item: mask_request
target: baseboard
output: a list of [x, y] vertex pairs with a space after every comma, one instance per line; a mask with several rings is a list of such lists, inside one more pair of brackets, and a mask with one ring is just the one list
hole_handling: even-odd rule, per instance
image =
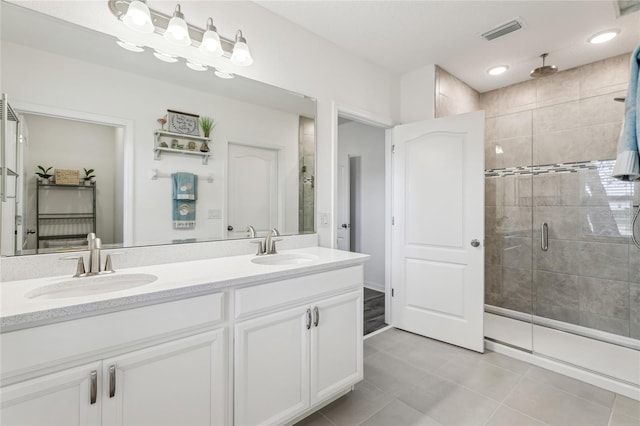
[[640, 401], [640, 388], [626, 383], [621, 382], [609, 377], [605, 376], [577, 367], [537, 354], [524, 351], [496, 342], [485, 339], [485, 348], [492, 351], [544, 368], [555, 372], [602, 388], [636, 400]]
[[375, 283], [369, 282], [364, 282], [364, 287], [373, 290], [378, 291], [383, 293], [385, 292], [385, 288], [384, 284]]

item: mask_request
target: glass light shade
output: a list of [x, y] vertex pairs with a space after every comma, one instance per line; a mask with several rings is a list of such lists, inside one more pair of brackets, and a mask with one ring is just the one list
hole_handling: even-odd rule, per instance
[[235, 76], [231, 73], [226, 72], [221, 70], [217, 70], [217, 68], [214, 72], [215, 75], [220, 78], [225, 79], [233, 79], [234, 77]]
[[119, 46], [129, 51], [138, 53], [144, 51], [144, 48], [133, 43], [118, 39], [116, 42]]
[[221, 46], [220, 38], [217, 32], [209, 30], [207, 30], [203, 35], [202, 41], [199, 50], [204, 54], [208, 56], [212, 56], [219, 57], [223, 55], [223, 50]]
[[202, 64], [197, 63], [189, 61], [187, 61], [186, 64], [187, 67], [195, 71], [205, 71], [209, 68], [208, 67]]
[[243, 66], [250, 66], [253, 62], [249, 49], [246, 43], [241, 41], [236, 41], [234, 45], [233, 52], [231, 58], [231, 62], [236, 65]]
[[172, 17], [166, 30], [164, 34], [164, 38], [169, 42], [176, 45], [183, 46], [188, 46], [191, 44], [191, 40], [188, 31], [187, 25], [184, 19], [175, 16]]
[[139, 0], [135, 0], [129, 4], [127, 12], [123, 18], [123, 21], [126, 26], [135, 31], [142, 33], [153, 33], [155, 29], [152, 23], [149, 9], [145, 3]]
[[170, 63], [174, 63], [178, 61], [178, 59], [174, 56], [167, 54], [167, 53], [156, 50], [155, 50], [153, 54], [158, 59], [164, 62]]

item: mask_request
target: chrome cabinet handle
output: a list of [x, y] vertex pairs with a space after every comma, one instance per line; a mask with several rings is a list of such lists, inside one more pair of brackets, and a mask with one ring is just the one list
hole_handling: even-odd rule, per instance
[[90, 404], [92, 405], [96, 403], [97, 397], [97, 370], [96, 372], [95, 370], [91, 372], [90, 379]]
[[115, 396], [116, 386], [116, 369], [115, 365], [111, 365], [109, 368], [109, 397], [112, 398]]
[[314, 306], [314, 326], [317, 327], [319, 323], [319, 308], [316, 306]]
[[541, 229], [541, 247], [542, 251], [548, 251], [549, 246], [548, 245], [548, 225], [546, 222], [542, 224]]
[[311, 309], [307, 309], [306, 314], [307, 314], [306, 327], [309, 330], [311, 328], [312, 318]]

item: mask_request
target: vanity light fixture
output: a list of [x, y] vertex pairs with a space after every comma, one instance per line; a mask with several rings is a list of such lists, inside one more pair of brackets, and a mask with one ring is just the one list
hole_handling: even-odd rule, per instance
[[178, 61], [177, 57], [174, 56], [158, 50], [155, 50], [153, 54], [156, 58], [164, 62], [170, 63], [174, 63]]
[[[107, 0], [110, 11], [118, 19], [123, 21], [127, 27], [139, 32], [148, 33], [155, 33], [162, 36], [172, 45], [187, 48], [191, 46], [198, 48], [203, 55], [210, 57], [223, 57], [229, 59], [235, 66], [250, 66], [253, 61], [249, 48], [241, 30], [237, 31], [235, 39], [226, 38], [219, 35], [212, 19], [208, 17], [206, 29], [196, 27], [186, 22], [179, 3], [176, 7], [172, 16], [148, 8], [145, 0]], [[186, 50], [184, 54], [176, 52], [177, 57], [187, 58], [191, 56]]]
[[134, 0], [129, 5], [126, 13], [122, 19], [126, 26], [135, 31], [142, 33], [153, 33], [155, 29], [151, 19], [150, 10], [146, 4], [146, 0]]
[[220, 38], [217, 32], [217, 28], [213, 24], [212, 18], [208, 18], [207, 23], [207, 27], [202, 37], [202, 41], [199, 48], [200, 52], [208, 56], [218, 57], [222, 56], [224, 52], [222, 48]]
[[493, 76], [501, 75], [502, 74], [506, 72], [509, 68], [507, 65], [499, 65], [489, 68], [487, 71], [487, 73]]
[[144, 48], [140, 46], [130, 42], [120, 39], [119, 38], [116, 42], [119, 46], [129, 51], [139, 53], [144, 51]]
[[608, 30], [597, 33], [592, 36], [587, 41], [592, 44], [599, 44], [604, 43], [611, 40], [617, 36], [621, 32], [617, 28], [612, 30]]
[[245, 66], [250, 66], [253, 62], [246, 40], [243, 36], [241, 30], [236, 31], [236, 37], [232, 55], [231, 58], [231, 62], [236, 65]]
[[184, 15], [181, 11], [181, 6], [177, 3], [174, 13], [164, 34], [164, 38], [171, 43], [178, 46], [187, 46], [191, 45], [191, 41], [187, 25], [184, 19]]
[[187, 60], [186, 65], [189, 68], [195, 71], [205, 71], [209, 68], [205, 65], [197, 63]]

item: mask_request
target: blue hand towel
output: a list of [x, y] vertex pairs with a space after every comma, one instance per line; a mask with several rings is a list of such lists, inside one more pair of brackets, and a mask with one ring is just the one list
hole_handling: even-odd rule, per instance
[[197, 176], [189, 173], [174, 173], [172, 176], [173, 185], [172, 204], [172, 211], [173, 225], [175, 229], [191, 229], [195, 227], [195, 220], [197, 193]]
[[197, 175], [189, 173], [179, 172], [172, 174], [173, 188], [173, 200], [197, 200]]
[[640, 160], [639, 143], [638, 138], [640, 134], [640, 114], [638, 114], [637, 108], [640, 103], [640, 46], [638, 46], [631, 55], [630, 78], [627, 96], [625, 102], [625, 115], [618, 145], [616, 163], [612, 175], [614, 177], [624, 181], [629, 181], [640, 180]]

